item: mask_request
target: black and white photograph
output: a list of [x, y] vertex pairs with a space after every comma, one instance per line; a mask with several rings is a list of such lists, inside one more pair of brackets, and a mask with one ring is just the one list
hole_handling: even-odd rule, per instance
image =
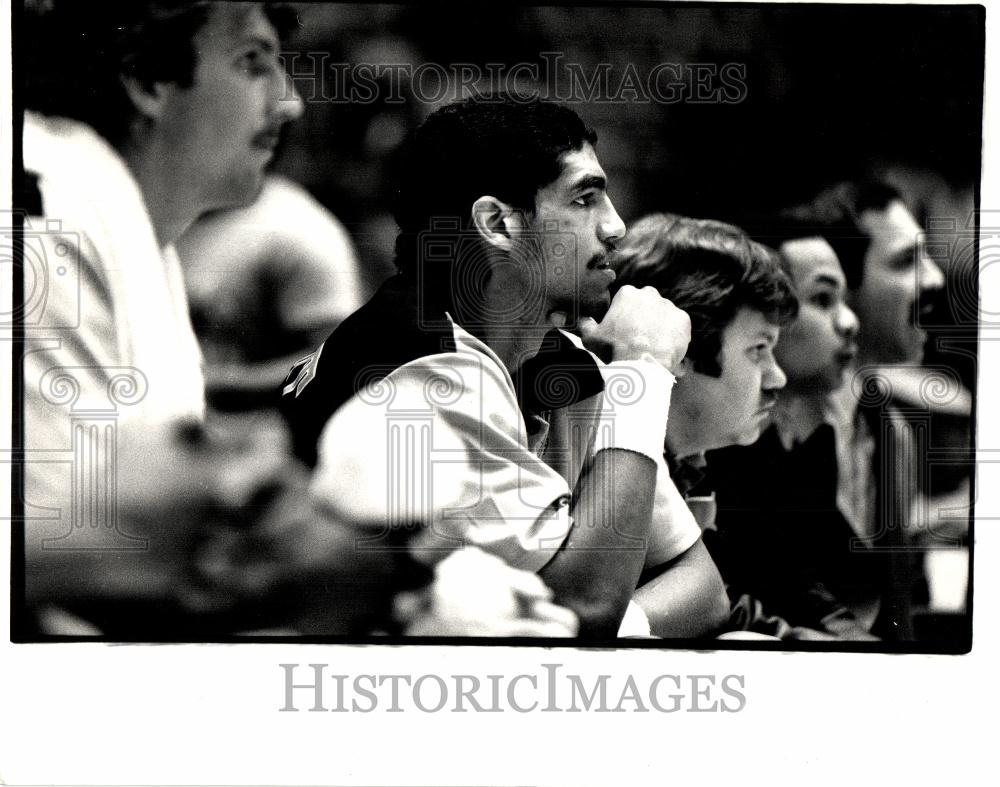
[[[928, 784], [979, 773], [967, 750], [988, 741], [969, 720], [998, 694], [983, 669], [997, 586], [984, 557], [1000, 505], [990, 407], [997, 320], [989, 273], [1000, 235], [1000, 195], [990, 177], [989, 8], [971, 4], [660, 3], [304, 3], [154, 0], [11, 0], [9, 202], [3, 223], [2, 339], [11, 427], [3, 452], [10, 492], [8, 637], [0, 736], [13, 742], [2, 784], [649, 783], [676, 776], [746, 779], [759, 770], [781, 783], [876, 775]], [[495, 756], [512, 734], [539, 744], [530, 757]], [[95, 724], [116, 743], [70, 733]]]

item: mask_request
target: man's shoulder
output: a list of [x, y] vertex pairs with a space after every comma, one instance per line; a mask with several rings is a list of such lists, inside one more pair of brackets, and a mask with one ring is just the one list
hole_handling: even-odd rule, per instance
[[753, 476], [772, 473], [776, 466], [785, 464], [792, 454], [784, 448], [777, 426], [771, 424], [764, 430], [759, 438], [752, 445], [732, 445], [710, 451], [705, 455], [709, 477], [714, 481], [720, 479], [728, 481], [730, 476], [737, 474]]
[[315, 443], [329, 418], [356, 395], [388, 408], [394, 403], [380, 400], [385, 396], [402, 394], [402, 383], [410, 394], [422, 385], [429, 402], [437, 407], [458, 408], [476, 398], [482, 404], [485, 390], [511, 388], [505, 369], [489, 348], [456, 325], [445, 312], [425, 307], [415, 289], [397, 276], [382, 286], [371, 300], [345, 320], [315, 352], [300, 360], [291, 370], [282, 388], [282, 407], [295, 435], [297, 449], [306, 461], [315, 461]]
[[366, 386], [376, 383], [401, 368], [425, 358], [457, 355], [469, 345], [461, 340], [460, 329], [443, 313], [424, 309], [418, 294], [397, 276], [383, 285], [367, 303], [346, 318], [315, 352], [299, 361], [293, 369], [283, 388], [283, 396], [293, 404], [317, 398], [336, 406]]

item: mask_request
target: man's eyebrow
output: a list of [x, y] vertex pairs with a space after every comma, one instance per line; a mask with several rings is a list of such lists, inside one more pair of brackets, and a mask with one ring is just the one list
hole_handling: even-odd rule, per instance
[[916, 259], [918, 248], [917, 244], [913, 243], [897, 250], [892, 252], [889, 257], [889, 261], [890, 265], [899, 265], [912, 262]]
[[606, 189], [607, 182], [605, 177], [597, 175], [587, 175], [582, 177], [570, 187], [572, 191], [581, 191], [593, 188], [593, 189], [604, 190]]
[[236, 47], [238, 49], [249, 45], [261, 47], [267, 54], [272, 54], [278, 51], [279, 47], [278, 42], [270, 37], [262, 34], [248, 34], [240, 39]]
[[842, 286], [841, 280], [830, 274], [821, 273], [817, 275], [814, 280], [814, 284], [832, 286], [830, 287], [838, 288]]

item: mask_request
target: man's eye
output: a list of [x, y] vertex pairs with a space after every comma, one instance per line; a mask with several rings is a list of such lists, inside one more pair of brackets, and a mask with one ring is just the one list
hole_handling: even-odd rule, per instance
[[240, 58], [239, 63], [240, 68], [254, 75], [260, 75], [268, 73], [271, 67], [270, 61], [260, 52], [256, 50], [246, 53]]
[[748, 352], [749, 355], [754, 362], [759, 363], [766, 361], [773, 358], [774, 347], [777, 339], [770, 339], [753, 346]]
[[810, 298], [811, 303], [821, 308], [826, 309], [830, 308], [834, 304], [834, 299], [831, 293], [817, 293]]
[[576, 198], [573, 201], [573, 203], [585, 207], [593, 204], [594, 200], [594, 193], [589, 193]]

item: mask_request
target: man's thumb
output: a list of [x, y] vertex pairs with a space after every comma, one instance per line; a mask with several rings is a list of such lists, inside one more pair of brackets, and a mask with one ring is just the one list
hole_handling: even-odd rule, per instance
[[586, 340], [594, 336], [597, 332], [600, 324], [594, 319], [590, 317], [584, 317], [579, 320], [577, 325], [579, 334], [584, 340]]

